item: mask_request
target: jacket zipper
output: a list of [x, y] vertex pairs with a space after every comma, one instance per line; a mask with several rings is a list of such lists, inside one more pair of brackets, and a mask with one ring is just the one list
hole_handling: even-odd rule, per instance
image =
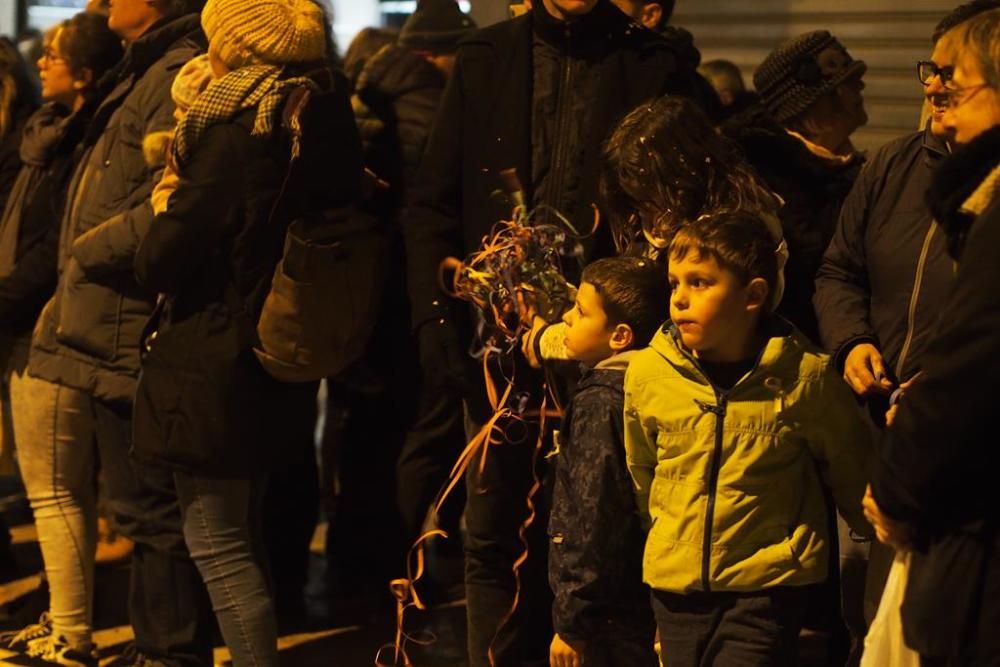
[[[568, 49], [562, 67], [562, 72], [557, 93], [557, 116], [556, 140], [553, 149], [553, 158], [550, 171], [552, 182], [550, 201], [552, 205], [557, 211], [562, 204], [563, 187], [565, 167], [563, 163], [565, 158], [568, 129], [567, 108], [570, 106], [566, 98], [571, 88], [573, 69], [573, 63], [572, 56], [568, 55], [570, 49]], [[566, 25], [566, 38], [567, 44], [572, 44], [572, 29]], [[570, 213], [559, 211], [565, 215]]]
[[915, 320], [924, 271], [931, 243], [937, 224], [932, 222], [926, 235], [918, 263], [908, 313], [907, 334], [895, 370], [895, 374], [898, 381], [903, 382], [902, 372], [906, 361], [915, 331]]
[[727, 410], [727, 395], [722, 392], [716, 391], [717, 405], [711, 405], [696, 401], [701, 409], [705, 412], [710, 412], [716, 416], [715, 441], [713, 454], [710, 462], [707, 504], [703, 541], [702, 571], [701, 575], [704, 592], [711, 592], [710, 577], [710, 566], [712, 535], [712, 530], [718, 482], [720, 472], [724, 435], [724, 423]]

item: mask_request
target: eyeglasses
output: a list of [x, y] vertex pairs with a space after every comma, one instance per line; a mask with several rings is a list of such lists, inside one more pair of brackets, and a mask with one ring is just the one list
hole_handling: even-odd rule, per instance
[[953, 80], [954, 72], [954, 66], [948, 65], [940, 67], [932, 61], [919, 61], [916, 66], [918, 78], [922, 85], [927, 86], [935, 76], [939, 77], [942, 85], [946, 85]]
[[45, 64], [47, 66], [59, 62], [66, 62], [64, 58], [56, 53], [51, 47], [46, 47], [43, 52], [41, 59]]

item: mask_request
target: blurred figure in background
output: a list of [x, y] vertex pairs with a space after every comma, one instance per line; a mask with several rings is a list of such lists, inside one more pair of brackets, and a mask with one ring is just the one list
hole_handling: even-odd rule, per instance
[[759, 101], [758, 95], [746, 90], [745, 83], [740, 69], [733, 63], [727, 60], [718, 59], [703, 63], [698, 69], [699, 73], [709, 82], [718, 95], [722, 111], [720, 121], [724, 122], [727, 119], [748, 109]]

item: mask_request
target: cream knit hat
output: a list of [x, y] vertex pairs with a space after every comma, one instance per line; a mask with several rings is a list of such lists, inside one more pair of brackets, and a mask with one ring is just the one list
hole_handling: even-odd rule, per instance
[[232, 70], [251, 64], [281, 64], [321, 60], [326, 56], [327, 44], [324, 13], [314, 0], [208, 0], [202, 12], [201, 21], [212, 51]]

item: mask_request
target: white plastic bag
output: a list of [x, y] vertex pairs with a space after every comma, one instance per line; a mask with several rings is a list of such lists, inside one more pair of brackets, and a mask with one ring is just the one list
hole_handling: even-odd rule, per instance
[[920, 667], [920, 657], [918, 653], [907, 647], [904, 640], [900, 608], [904, 598], [910, 564], [910, 552], [897, 552], [891, 567], [876, 614], [865, 638], [863, 655], [860, 663], [861, 667]]

